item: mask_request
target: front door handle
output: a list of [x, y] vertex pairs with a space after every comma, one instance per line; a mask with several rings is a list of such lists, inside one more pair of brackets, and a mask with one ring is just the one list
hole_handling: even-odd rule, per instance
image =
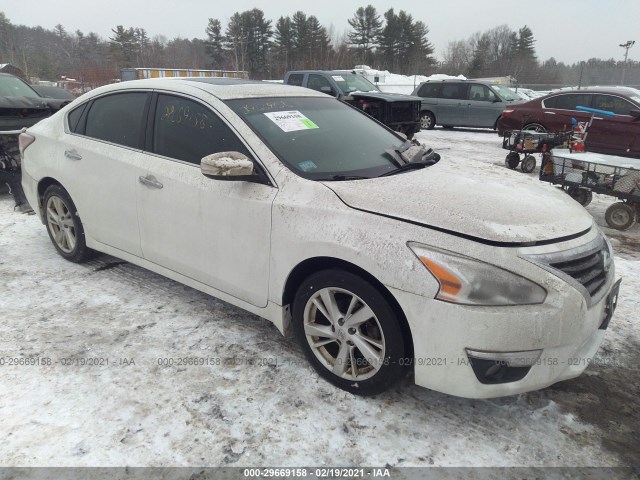
[[163, 188], [163, 184], [157, 180], [154, 176], [150, 175], [146, 176], [139, 176], [139, 181], [140, 183], [149, 187], [159, 189]]
[[544, 114], [551, 115], [556, 115], [556, 113], [554, 112], [544, 112]]
[[64, 154], [66, 158], [67, 158], [74, 160], [81, 160], [82, 158], [82, 156], [75, 150], [65, 150]]

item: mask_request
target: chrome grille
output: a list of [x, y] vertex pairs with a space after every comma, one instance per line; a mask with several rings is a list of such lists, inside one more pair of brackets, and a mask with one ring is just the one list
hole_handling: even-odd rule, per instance
[[606, 292], [611, 280], [611, 270], [613, 266], [611, 245], [601, 233], [589, 243], [572, 249], [554, 252], [538, 254], [525, 254], [521, 256], [564, 280], [582, 293], [586, 300], [588, 308], [602, 299]]
[[607, 246], [605, 245], [601, 250], [572, 260], [555, 263], [550, 263], [550, 266], [559, 270], [570, 276], [584, 286], [592, 297], [596, 295], [602, 287], [606, 284], [607, 278], [607, 269], [605, 269], [605, 258]]

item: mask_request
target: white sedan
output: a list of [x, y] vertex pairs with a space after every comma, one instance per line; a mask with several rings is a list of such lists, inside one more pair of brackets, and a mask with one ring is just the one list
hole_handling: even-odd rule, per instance
[[224, 79], [184, 78], [129, 81], [93, 90], [20, 136], [24, 189], [30, 203], [41, 218], [57, 251], [66, 259], [81, 263], [95, 251], [108, 253], [208, 293], [272, 321], [283, 334], [294, 333], [311, 365], [331, 383], [349, 392], [366, 395], [380, 393], [411, 370], [418, 385], [465, 397], [493, 397], [533, 390], [579, 375], [597, 350], [615, 308], [617, 289], [610, 245], [581, 206], [562, 193], [527, 184], [503, 185], [453, 168], [426, 147], [407, 141], [361, 112], [321, 93], [297, 87]]

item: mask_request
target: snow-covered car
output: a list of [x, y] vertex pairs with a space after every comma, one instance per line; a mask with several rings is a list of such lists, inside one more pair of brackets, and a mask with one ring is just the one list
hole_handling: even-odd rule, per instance
[[523, 183], [508, 185], [454, 168], [422, 145], [407, 140], [354, 108], [324, 94], [304, 88], [239, 80], [186, 78], [141, 80], [98, 88], [21, 135], [24, 191], [42, 220], [59, 255], [73, 262], [85, 261], [93, 250], [108, 253], [210, 294], [272, 321], [283, 334], [294, 334], [315, 371], [335, 385], [354, 394], [378, 394], [412, 370], [416, 384], [451, 394], [469, 397], [495, 397], [538, 389], [581, 374], [598, 348], [615, 307], [618, 287], [609, 243], [583, 208], [562, 192]]

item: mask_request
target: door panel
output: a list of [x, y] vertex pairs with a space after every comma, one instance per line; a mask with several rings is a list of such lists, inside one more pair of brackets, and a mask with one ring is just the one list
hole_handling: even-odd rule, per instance
[[80, 110], [80, 118], [73, 117], [74, 124], [72, 128], [76, 135], [69, 135], [68, 145], [60, 160], [62, 176], [60, 180], [71, 196], [79, 211], [87, 234], [97, 241], [137, 256], [142, 256], [136, 207], [136, 178], [140, 174], [147, 113], [151, 94], [147, 92], [128, 92], [108, 95], [95, 99], [87, 109]]
[[620, 97], [602, 94], [594, 94], [593, 108], [614, 112], [615, 116], [594, 115], [594, 119], [588, 133], [587, 142], [590, 148], [609, 153], [621, 155], [633, 153], [634, 142], [640, 135], [640, 123], [630, 115], [629, 111], [636, 108], [633, 104]]
[[468, 125], [468, 115], [467, 84], [454, 82], [449, 83], [445, 82], [442, 86], [441, 95], [438, 101], [436, 117], [436, 123], [441, 125], [464, 126]]
[[501, 113], [505, 106], [504, 102], [495, 102], [497, 97], [487, 86], [479, 84], [470, 84], [468, 98], [469, 114], [469, 120], [468, 125], [475, 127], [493, 127], [498, 117]]
[[263, 307], [267, 305], [270, 250], [271, 208], [277, 189], [257, 183], [213, 180], [202, 175], [198, 167], [148, 154], [145, 160], [145, 177], [153, 176], [163, 187], [159, 188], [143, 184], [136, 177], [138, 211], [140, 220], [140, 232], [144, 258], [257, 306]]
[[250, 156], [250, 152], [239, 138], [211, 108], [190, 98], [161, 94], [152, 108], [153, 121], [151, 139], [148, 144], [152, 153], [144, 154], [145, 168], [141, 178], [135, 177], [141, 241], [144, 258], [257, 306], [262, 307], [267, 305], [270, 250], [271, 206], [277, 192], [276, 188], [264, 184], [242, 181], [212, 179], [202, 175], [199, 166], [201, 158], [212, 153], [235, 151]]

